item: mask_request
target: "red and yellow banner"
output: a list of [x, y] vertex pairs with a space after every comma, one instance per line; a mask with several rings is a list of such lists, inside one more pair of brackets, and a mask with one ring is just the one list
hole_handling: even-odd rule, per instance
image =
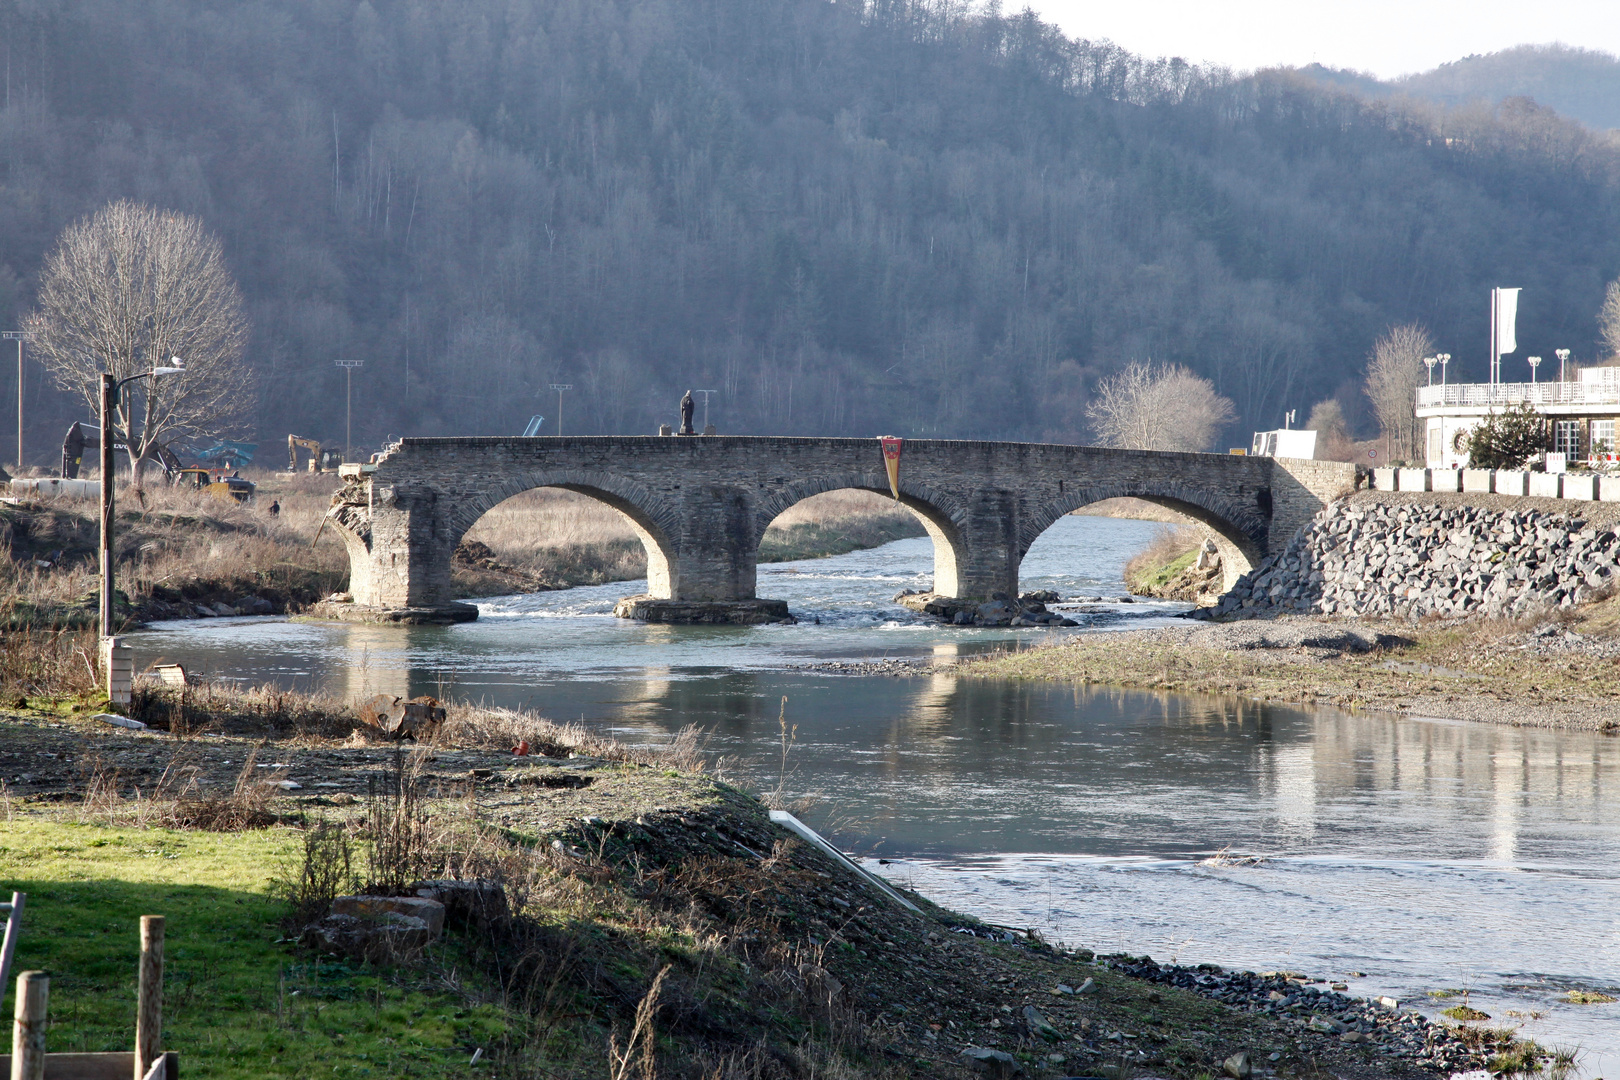
[[882, 436], [879, 438], [891, 491], [895, 500], [899, 499], [898, 478], [903, 441], [902, 437]]

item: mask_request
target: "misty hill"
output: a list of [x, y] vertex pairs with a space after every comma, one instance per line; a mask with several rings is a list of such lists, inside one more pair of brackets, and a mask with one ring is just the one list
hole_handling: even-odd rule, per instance
[[1541, 105], [1600, 130], [1620, 129], [1620, 58], [1604, 52], [1555, 44], [1520, 46], [1490, 54], [1470, 56], [1424, 72], [1389, 81], [1354, 72], [1313, 65], [1300, 70], [1320, 83], [1351, 89], [1371, 97], [1401, 93], [1453, 107], [1477, 102], [1493, 106], [1511, 97], [1529, 97]]
[[[67, 223], [120, 195], [199, 214], [221, 235], [256, 325], [249, 358], [259, 375], [257, 433], [272, 461], [286, 432], [341, 439], [344, 359], [355, 359], [356, 440], [375, 447], [388, 434], [519, 433], [530, 414], [555, 412], [554, 381], [574, 385], [563, 403], [569, 433], [653, 433], [688, 387], [714, 389], [713, 418], [722, 432], [1082, 439], [1095, 379], [1136, 357], [1188, 364], [1237, 402], [1233, 440], [1337, 392], [1354, 414], [1367, 350], [1388, 324], [1420, 320], [1455, 357], [1453, 379], [1484, 376], [1488, 288], [1522, 285], [1520, 342], [1592, 356], [1603, 283], [1620, 272], [1620, 152], [1603, 137], [1526, 103], [1451, 113], [1363, 99], [1286, 72], [1235, 80], [1176, 62], [1147, 62], [1108, 44], [1069, 40], [1031, 16], [972, 15], [904, 0], [360, 0], [0, 0], [11, 71], [0, 126], [0, 318], [28, 308], [42, 257]], [[38, 456], [81, 411], [34, 372], [27, 416]]]

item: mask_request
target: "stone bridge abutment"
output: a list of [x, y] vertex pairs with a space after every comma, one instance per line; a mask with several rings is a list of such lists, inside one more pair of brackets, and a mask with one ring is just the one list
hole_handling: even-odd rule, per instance
[[[681, 621], [758, 621], [786, 616], [785, 604], [756, 597], [756, 555], [764, 531], [779, 513], [817, 493], [850, 488], [890, 494], [878, 440], [699, 436], [669, 437], [418, 438], [399, 441], [338, 491], [327, 520], [344, 535], [351, 561], [352, 617], [397, 621], [452, 621], [475, 617], [477, 610], [453, 598], [450, 559], [464, 534], [491, 508], [514, 495], [543, 486], [575, 491], [617, 508], [632, 522], [649, 555], [649, 597], [637, 598], [636, 617]], [[1116, 450], [1056, 444], [907, 440], [900, 462], [899, 500], [919, 518], [935, 544], [935, 593], [962, 598], [1018, 593], [1018, 566], [1036, 538], [1062, 515], [1103, 499], [1129, 495], [1173, 508], [1216, 532], [1230, 581], [1282, 544], [1330, 498], [1356, 484], [1355, 465], [1219, 455]]]

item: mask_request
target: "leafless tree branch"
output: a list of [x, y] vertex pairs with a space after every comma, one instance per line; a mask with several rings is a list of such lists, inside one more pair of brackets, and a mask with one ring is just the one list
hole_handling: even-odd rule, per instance
[[33, 348], [62, 389], [80, 396], [95, 415], [100, 409], [100, 376], [105, 371], [122, 380], [181, 357], [186, 372], [133, 384], [122, 393], [114, 424], [127, 436], [131, 463], [138, 469], [160, 443], [187, 436], [219, 435], [244, 419], [250, 412], [250, 372], [242, 360], [249, 331], [240, 294], [226, 265], [219, 241], [194, 217], [121, 199], [65, 229], [42, 272], [37, 309], [26, 322], [36, 336]]

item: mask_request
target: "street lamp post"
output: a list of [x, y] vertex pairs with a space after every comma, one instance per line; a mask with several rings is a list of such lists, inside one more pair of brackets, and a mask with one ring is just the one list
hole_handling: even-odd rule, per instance
[[100, 559], [100, 635], [108, 683], [109, 698], [116, 703], [127, 702], [128, 688], [115, 685], [114, 660], [119, 654], [114, 632], [114, 490], [115, 462], [113, 431], [113, 414], [118, 405], [122, 387], [137, 380], [184, 372], [183, 361], [174, 356], [170, 366], [156, 366], [151, 370], [120, 380], [105, 371], [101, 377], [100, 436], [101, 440]]
[[1451, 358], [1451, 354], [1443, 353], [1439, 353], [1436, 357], [1442, 369], [1442, 387], [1446, 386], [1446, 366]]
[[562, 395], [564, 391], [573, 389], [573, 384], [549, 384], [549, 388], [557, 391], [558, 395], [558, 409], [557, 416], [556, 435], [559, 437], [563, 435], [563, 424]]
[[717, 392], [716, 390], [706, 390], [698, 389], [691, 392], [704, 395], [704, 415], [703, 428], [706, 433], [709, 426], [709, 403], [710, 395]]
[[17, 450], [16, 465], [20, 471], [23, 465], [24, 370], [23, 357], [24, 341], [35, 337], [32, 331], [0, 331], [0, 339], [16, 341], [17, 353]]
[[346, 373], [346, 411], [345, 448], [344, 459], [347, 463], [352, 457], [352, 370], [363, 365], [364, 361], [357, 359], [341, 359], [335, 361], [336, 365], [344, 369]]
[[1538, 356], [1528, 356], [1527, 361], [1531, 369], [1532, 377], [1532, 384], [1536, 384], [1536, 373], [1537, 369], [1542, 362], [1542, 357]]
[[1427, 369], [1427, 385], [1432, 387], [1432, 377], [1433, 369], [1438, 361], [1438, 356], [1424, 357], [1423, 362]]
[[1568, 358], [1571, 354], [1571, 350], [1567, 349], [1555, 349], [1555, 355], [1560, 363], [1560, 373], [1559, 382], [1562, 384], [1565, 380], [1565, 369]]

